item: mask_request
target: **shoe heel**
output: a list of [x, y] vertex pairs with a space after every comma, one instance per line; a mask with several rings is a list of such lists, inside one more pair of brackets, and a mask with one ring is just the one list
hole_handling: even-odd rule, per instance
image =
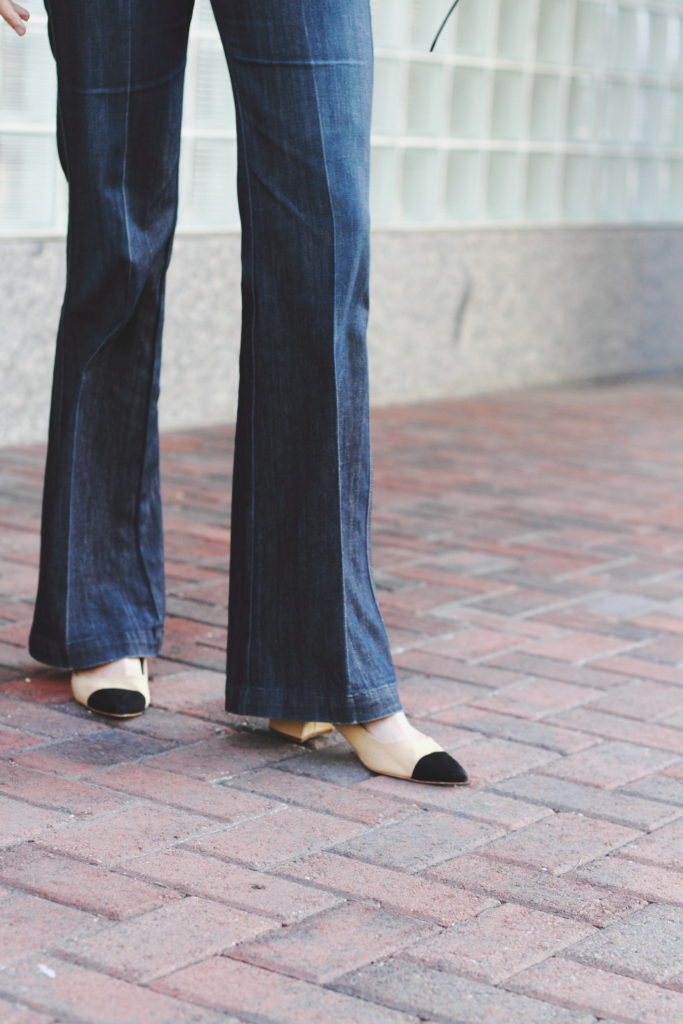
[[269, 724], [270, 729], [278, 734], [301, 743], [318, 736], [334, 731], [334, 725], [323, 722], [304, 722], [288, 720], [270, 719]]

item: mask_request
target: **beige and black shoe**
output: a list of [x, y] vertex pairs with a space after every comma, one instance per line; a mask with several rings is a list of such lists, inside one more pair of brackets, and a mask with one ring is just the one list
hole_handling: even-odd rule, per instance
[[318, 736], [334, 731], [335, 726], [330, 723], [316, 722], [303, 722], [287, 720], [273, 719], [269, 719], [269, 726], [274, 732], [301, 743]]
[[81, 672], [74, 670], [71, 676], [71, 688], [74, 699], [90, 710], [103, 715], [118, 718], [130, 718], [140, 716], [150, 704], [148, 662], [146, 657], [140, 657], [140, 674], [107, 677], [94, 675], [86, 671]]
[[273, 730], [299, 742], [330, 732], [335, 728], [343, 735], [365, 767], [376, 773], [420, 783], [442, 785], [469, 785], [469, 778], [465, 769], [432, 738], [421, 733], [416, 737], [387, 742], [378, 740], [361, 724], [337, 724], [313, 722], [296, 722], [271, 719], [269, 724]]

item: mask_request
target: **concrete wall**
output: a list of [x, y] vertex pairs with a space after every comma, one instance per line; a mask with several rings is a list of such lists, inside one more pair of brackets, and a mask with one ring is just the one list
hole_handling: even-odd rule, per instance
[[[614, 226], [377, 231], [373, 234], [370, 334], [372, 404], [381, 405], [629, 373], [683, 368], [683, 228], [665, 226]], [[177, 236], [168, 279], [160, 415], [162, 429], [233, 420], [237, 393], [240, 306], [238, 233]], [[46, 435], [55, 333], [64, 283], [64, 242], [63, 238], [0, 241], [3, 272], [0, 359], [4, 398], [0, 406], [0, 444], [43, 441]]]

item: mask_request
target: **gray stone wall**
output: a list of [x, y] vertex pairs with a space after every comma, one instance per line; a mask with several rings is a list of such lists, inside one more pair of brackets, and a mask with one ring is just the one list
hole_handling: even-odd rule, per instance
[[[380, 405], [632, 373], [683, 368], [683, 340], [680, 326], [683, 316], [683, 227], [655, 226], [516, 227], [445, 230], [378, 230], [373, 233], [370, 330], [371, 390], [373, 404]], [[240, 312], [239, 234], [177, 234], [168, 278], [160, 414], [161, 429], [233, 420], [237, 395]], [[1, 320], [0, 369], [4, 386], [0, 414], [0, 444], [44, 441], [47, 428], [54, 342], [64, 282], [64, 239], [0, 240], [4, 273]]]

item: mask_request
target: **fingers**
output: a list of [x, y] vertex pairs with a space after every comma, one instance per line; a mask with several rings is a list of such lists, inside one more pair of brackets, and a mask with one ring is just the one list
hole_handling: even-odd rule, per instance
[[23, 22], [28, 20], [30, 16], [30, 12], [20, 5], [10, 0], [0, 0], [0, 17], [4, 19], [19, 36], [26, 34], [26, 29]]

